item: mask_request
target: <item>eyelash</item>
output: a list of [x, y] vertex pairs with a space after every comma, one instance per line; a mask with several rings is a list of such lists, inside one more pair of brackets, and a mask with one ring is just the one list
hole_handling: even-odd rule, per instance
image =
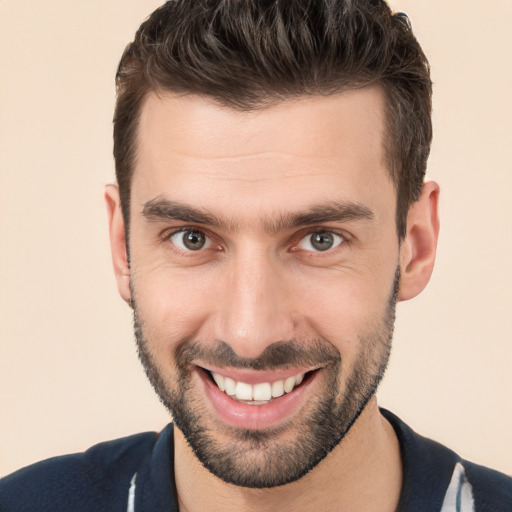
[[[316, 257], [320, 257], [324, 255], [330, 255], [341, 246], [344, 246], [350, 242], [350, 237], [344, 232], [326, 227], [313, 227], [304, 232], [294, 235], [293, 239], [298, 240], [294, 242], [289, 252], [297, 252], [301, 250], [297, 245], [305, 239], [314, 234], [331, 234], [342, 240], [332, 249], [328, 249], [324, 251], [305, 250]], [[161, 237], [163, 242], [170, 242], [174, 249], [186, 257], [192, 257], [211, 247], [198, 249], [197, 251], [189, 250], [185, 250], [178, 247], [171, 241], [172, 237], [181, 233], [194, 232], [204, 235], [210, 243], [216, 245], [215, 250], [221, 250], [221, 243], [215, 244], [214, 236], [210, 234], [204, 229], [191, 226], [187, 226], [168, 232]]]

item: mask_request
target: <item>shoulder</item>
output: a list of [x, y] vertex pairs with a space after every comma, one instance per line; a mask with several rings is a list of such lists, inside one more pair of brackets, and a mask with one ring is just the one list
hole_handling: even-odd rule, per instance
[[419, 435], [415, 432], [391, 412], [381, 409], [382, 414], [392, 425], [399, 441], [404, 471], [404, 481], [399, 510], [419, 512], [437, 510], [445, 512], [457, 510], [463, 512], [512, 512], [512, 479], [500, 472], [466, 461], [453, 451], [437, 442]]
[[507, 512], [512, 511], [512, 478], [502, 473], [486, 467], [464, 460], [460, 462], [464, 468], [466, 478], [472, 489], [477, 510], [481, 510], [491, 512]]
[[126, 510], [126, 498], [133, 474], [150, 455], [158, 434], [148, 432], [95, 445], [85, 452], [57, 457], [42, 461], [17, 471], [0, 480], [0, 508], [1, 512], [49, 511], [56, 512], [73, 510], [77, 512], [94, 510], [98, 512], [104, 510]]

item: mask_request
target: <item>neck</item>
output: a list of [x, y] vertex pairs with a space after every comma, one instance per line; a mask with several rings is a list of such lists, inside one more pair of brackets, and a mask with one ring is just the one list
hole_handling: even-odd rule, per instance
[[380, 413], [374, 396], [342, 442], [317, 466], [304, 477], [293, 483], [273, 488], [253, 489], [227, 484], [209, 472], [200, 464], [178, 429], [174, 430], [175, 452], [175, 476], [180, 512], [216, 511], [235, 510], [242, 512], [263, 511], [290, 511], [311, 512], [320, 510], [331, 511], [369, 512], [376, 511], [383, 512], [396, 510], [402, 483], [402, 470], [399, 445], [392, 427]]

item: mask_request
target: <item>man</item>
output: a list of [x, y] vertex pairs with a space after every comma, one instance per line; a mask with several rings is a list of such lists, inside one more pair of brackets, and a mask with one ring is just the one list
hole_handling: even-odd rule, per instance
[[174, 420], [160, 435], [145, 434], [98, 445], [84, 453], [39, 463], [5, 478], [0, 487], [0, 510], [181, 510], [469, 511], [512, 510], [512, 481], [504, 475], [463, 460], [452, 451], [416, 435], [392, 413], [378, 409], [375, 393], [389, 359], [396, 301], [413, 298], [427, 286], [433, 267], [439, 226], [437, 211], [439, 187], [423, 181], [431, 138], [431, 85], [427, 62], [403, 14], [392, 14], [384, 2], [326, 1], [182, 1], [165, 4], [144, 23], [122, 57], [117, 76], [118, 96], [113, 128], [117, 186], [107, 187], [106, 194], [114, 267], [121, 296], [132, 307], [139, 354], [147, 375]]

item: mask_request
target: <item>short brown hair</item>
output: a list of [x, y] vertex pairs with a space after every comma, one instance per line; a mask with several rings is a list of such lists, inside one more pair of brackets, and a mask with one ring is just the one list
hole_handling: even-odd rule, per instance
[[328, 95], [373, 84], [381, 85], [386, 95], [387, 125], [385, 148], [389, 169], [397, 191], [396, 223], [400, 240], [405, 235], [407, 211], [421, 193], [432, 136], [431, 111], [432, 88], [428, 61], [413, 34], [407, 17], [401, 13], [393, 13], [383, 0], [177, 0], [168, 2], [152, 13], [139, 29], [122, 56], [116, 77], [117, 100], [114, 118], [114, 157], [123, 213], [127, 227], [129, 223], [130, 186], [135, 166], [137, 130], [142, 101], [150, 91], [163, 90], [184, 94], [196, 94], [212, 98], [220, 104], [239, 110], [264, 108], [286, 98], [308, 95]]

